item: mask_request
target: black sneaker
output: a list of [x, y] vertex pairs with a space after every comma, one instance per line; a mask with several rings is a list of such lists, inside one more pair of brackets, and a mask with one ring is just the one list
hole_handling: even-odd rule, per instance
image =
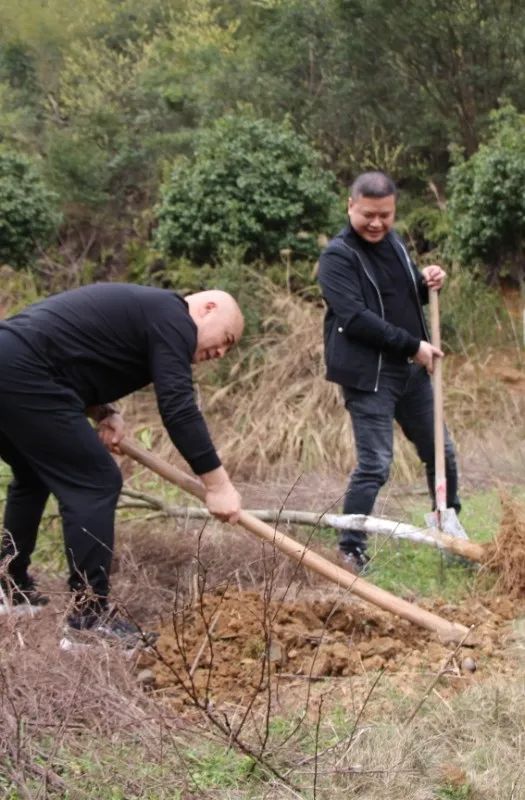
[[40, 592], [36, 587], [35, 581], [32, 577], [28, 577], [24, 582], [17, 584], [10, 578], [2, 578], [0, 581], [0, 616], [4, 616], [9, 614], [24, 615], [33, 615], [38, 613], [49, 602], [49, 598]]
[[67, 626], [64, 637], [61, 642], [61, 649], [72, 650], [101, 641], [122, 646], [130, 650], [153, 645], [159, 637], [157, 633], [143, 631], [131, 621], [120, 616], [113, 610], [98, 614], [89, 611], [72, 613], [67, 620]]

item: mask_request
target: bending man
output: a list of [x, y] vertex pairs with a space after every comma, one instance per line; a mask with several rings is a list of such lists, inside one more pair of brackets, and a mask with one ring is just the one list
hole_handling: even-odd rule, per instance
[[[407, 438], [413, 443], [425, 467], [430, 494], [434, 493], [433, 395], [430, 379], [435, 358], [441, 358], [443, 353], [430, 344], [422, 307], [428, 300], [428, 288], [442, 288], [446, 274], [439, 265], [426, 266], [420, 273], [412, 262], [402, 241], [393, 229], [396, 207], [396, 186], [386, 174], [377, 171], [361, 174], [353, 184], [348, 204], [349, 225], [328, 244], [321, 256], [318, 277], [327, 307], [324, 326], [327, 379], [341, 384], [345, 405], [351, 416], [358, 463], [351, 477], [344, 503], [344, 514], [371, 514], [378, 491], [387, 480], [393, 455], [393, 420], [397, 420]], [[343, 560], [358, 570], [367, 564], [366, 535], [354, 529], [342, 532], [339, 546]], [[460, 510], [460, 502], [457, 493], [457, 471], [453, 445], [447, 433], [445, 447], [448, 506]]]
[[[240, 498], [220, 461], [194, 397], [191, 366], [197, 362], [222, 357], [241, 338], [244, 320], [236, 301], [227, 293], [212, 289], [183, 298], [170, 290], [124, 284], [100, 283], [53, 295], [0, 324], [0, 457], [10, 465], [13, 475], [7, 498], [1, 556], [7, 556], [12, 603], [42, 603], [28, 570], [43, 510], [50, 492], [57, 498], [62, 519], [66, 555], [70, 571], [69, 584], [77, 603], [68, 621], [73, 628], [95, 629], [107, 614], [110, 573], [114, 540], [114, 516], [122, 482], [120, 470], [105, 446], [116, 449], [125, 432], [122, 417], [108, 404], [153, 382], [162, 420], [175, 446], [205, 485], [207, 509], [222, 520], [236, 522], [240, 509]], [[98, 423], [98, 433], [89, 423], [87, 413]]]

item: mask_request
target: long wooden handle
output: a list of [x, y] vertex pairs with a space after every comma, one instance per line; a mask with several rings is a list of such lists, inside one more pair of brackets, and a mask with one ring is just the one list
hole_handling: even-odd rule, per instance
[[[445, 511], [447, 507], [447, 495], [445, 459], [444, 422], [443, 397], [442, 358], [435, 358], [432, 378], [434, 399], [434, 432], [435, 454], [435, 485], [436, 507], [438, 514]], [[441, 349], [440, 317], [439, 304], [439, 292], [435, 289], [429, 289], [429, 295], [431, 330], [431, 341], [433, 345]]]
[[[437, 634], [445, 642], [465, 642], [469, 634], [469, 629], [457, 623], [451, 623], [441, 617], [404, 600], [337, 566], [281, 532], [242, 510], [239, 521], [241, 526], [297, 561], [367, 601]], [[152, 453], [146, 451], [129, 439], [125, 438], [120, 443], [121, 452], [131, 457], [157, 474], [203, 500], [205, 495], [204, 485], [197, 479], [190, 476]]]

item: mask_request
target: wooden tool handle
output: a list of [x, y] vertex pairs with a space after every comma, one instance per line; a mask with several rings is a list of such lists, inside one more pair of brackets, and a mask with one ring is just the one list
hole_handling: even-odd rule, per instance
[[[287, 555], [374, 605], [391, 612], [437, 634], [445, 642], [465, 642], [470, 630], [462, 625], [449, 622], [445, 619], [404, 600], [374, 585], [325, 559], [266, 523], [253, 516], [242, 510], [238, 524]], [[205, 493], [204, 485], [197, 479], [192, 477], [153, 454], [144, 450], [132, 441], [124, 437], [120, 444], [120, 449], [122, 453], [131, 457], [157, 474], [203, 500]]]
[[[435, 358], [432, 378], [434, 399], [434, 432], [435, 454], [435, 484], [436, 506], [438, 513], [447, 510], [447, 496], [445, 462], [444, 420], [442, 374], [443, 363], [441, 358]], [[431, 341], [433, 345], [441, 349], [439, 298], [438, 289], [429, 289], [429, 296], [431, 331]]]

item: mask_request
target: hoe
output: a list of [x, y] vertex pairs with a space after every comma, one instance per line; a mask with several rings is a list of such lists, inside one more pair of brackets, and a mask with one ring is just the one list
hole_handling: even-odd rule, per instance
[[[245, 529], [304, 566], [314, 571], [366, 601], [437, 634], [444, 643], [470, 644], [471, 629], [457, 623], [452, 623], [439, 616], [388, 592], [336, 565], [251, 514], [243, 509], [238, 523]], [[121, 452], [157, 474], [203, 501], [205, 496], [204, 486], [198, 479], [185, 473], [154, 454], [146, 451], [129, 439], [124, 438], [119, 445]]]

